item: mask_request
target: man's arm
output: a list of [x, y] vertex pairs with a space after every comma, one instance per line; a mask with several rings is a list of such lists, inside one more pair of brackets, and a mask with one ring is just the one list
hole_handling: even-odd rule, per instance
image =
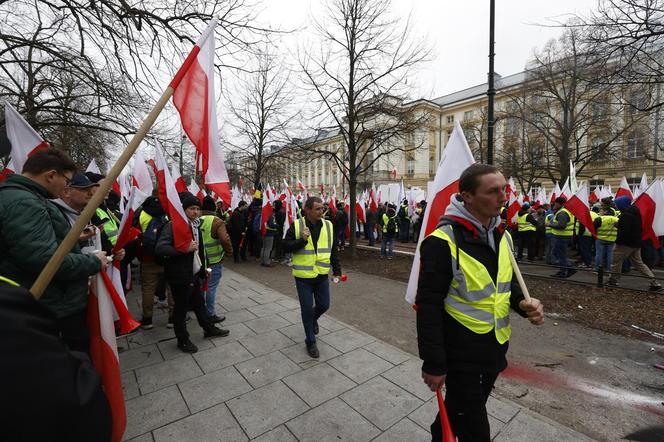
[[155, 256], [177, 256], [183, 254], [175, 248], [173, 236], [172, 223], [170, 222], [164, 226], [155, 246]]
[[287, 232], [285, 237], [282, 243], [282, 248], [285, 253], [292, 253], [297, 251], [305, 247], [307, 241], [301, 238], [295, 240], [295, 229], [292, 224]]
[[444, 300], [447, 295], [452, 278], [452, 273], [449, 247], [446, 241], [433, 237], [429, 237], [422, 242], [420, 254], [420, 270], [416, 300], [417, 330], [419, 355], [423, 361], [422, 372], [437, 376], [444, 375], [447, 371], [443, 329], [444, 313]]
[[213, 221], [213, 230], [212, 234], [213, 238], [218, 240], [222, 246], [227, 256], [233, 254], [233, 249], [230, 237], [227, 231], [225, 223], [219, 218], [215, 217]]
[[551, 227], [558, 230], [564, 230], [570, 220], [569, 216], [565, 213], [564, 212], [562, 213], [558, 213], [555, 217], [554, 215], [554, 219], [557, 219], [557, 222], [552, 220], [550, 224], [550, 228]]

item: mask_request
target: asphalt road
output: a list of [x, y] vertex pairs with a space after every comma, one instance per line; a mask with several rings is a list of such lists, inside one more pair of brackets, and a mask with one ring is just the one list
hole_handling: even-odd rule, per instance
[[[537, 412], [599, 440], [616, 440], [625, 439], [649, 441], [664, 441], [664, 371], [653, 367], [654, 364], [664, 364], [664, 341], [659, 345], [609, 334], [566, 321], [557, 316], [560, 312], [547, 312], [547, 322], [541, 327], [533, 326], [519, 316], [513, 315], [513, 332], [508, 358], [511, 366], [501, 376], [496, 385], [498, 392]], [[348, 282], [332, 285], [332, 297], [330, 315], [413, 354], [417, 354], [415, 315], [412, 309], [404, 300], [406, 284], [372, 275], [348, 272]], [[227, 267], [290, 296], [296, 298], [294, 283], [289, 267], [282, 265], [266, 269], [253, 261], [237, 265], [231, 262], [226, 263]]]

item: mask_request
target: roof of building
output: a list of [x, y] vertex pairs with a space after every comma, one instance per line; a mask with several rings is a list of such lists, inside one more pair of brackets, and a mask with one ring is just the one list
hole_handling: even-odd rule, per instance
[[[461, 101], [486, 95], [488, 85], [486, 81], [485, 83], [478, 85], [439, 97], [432, 100], [435, 103], [441, 106], [446, 106]], [[514, 74], [502, 78], [499, 74], [495, 74], [495, 86], [497, 90], [511, 87], [524, 82], [526, 78], [526, 72], [525, 71]]]

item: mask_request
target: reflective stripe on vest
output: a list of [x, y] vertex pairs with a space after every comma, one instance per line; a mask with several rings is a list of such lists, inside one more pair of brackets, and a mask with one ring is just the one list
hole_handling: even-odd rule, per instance
[[0, 277], [0, 281], [2, 281], [8, 284], [16, 287], [20, 287], [20, 285], [14, 281], [8, 278], [1, 276]]
[[119, 228], [118, 226], [119, 222], [115, 216], [110, 212], [98, 207], [96, 210], [96, 215], [103, 220], [105, 219], [109, 220], [103, 224], [103, 229], [112, 245], [115, 246], [119, 232]]
[[564, 229], [557, 229], [554, 227], [551, 228], [551, 233], [556, 236], [563, 237], [572, 237], [574, 233], [574, 223], [575, 219], [573, 215], [565, 208], [561, 208], [553, 217], [553, 222], [556, 223], [558, 222], [557, 218], [559, 213], [563, 212], [567, 214], [569, 218], [569, 220]]
[[209, 265], [213, 265], [222, 261], [225, 255], [225, 251], [218, 240], [212, 237], [212, 227], [215, 216], [211, 215], [203, 215], [201, 218], [201, 223], [200, 227], [202, 234], [205, 251]]
[[[553, 218], [553, 214], [547, 214], [545, 218], [545, 222], [546, 221], [552, 222]], [[545, 226], [545, 233], [548, 234], [552, 233], [552, 230], [550, 226]]]
[[615, 242], [617, 238], [617, 229], [618, 217], [608, 215], [604, 215], [600, 217], [601, 219], [601, 224], [597, 231], [597, 239], [609, 242]]
[[430, 234], [447, 242], [450, 248], [453, 277], [449, 290], [444, 302], [446, 312], [456, 320], [470, 330], [478, 334], [486, 334], [493, 330], [498, 342], [502, 344], [509, 340], [511, 329], [509, 315], [512, 274], [512, 268], [509, 256], [513, 247], [509, 233], [505, 232], [499, 244], [497, 283], [494, 283], [485, 266], [456, 245], [452, 226], [446, 225], [435, 230]]
[[[329, 220], [322, 219], [323, 225], [321, 228], [316, 248], [314, 248], [312, 235], [309, 237], [304, 248], [293, 253], [292, 262], [292, 273], [293, 277], [312, 279], [322, 274], [327, 275], [331, 267], [330, 259], [332, 248], [332, 224]], [[306, 225], [304, 218], [299, 218], [294, 224], [295, 239], [301, 239], [303, 231]]]
[[535, 231], [536, 227], [532, 224], [526, 220], [528, 213], [525, 213], [525, 214], [517, 217], [518, 229], [519, 232], [530, 231]]

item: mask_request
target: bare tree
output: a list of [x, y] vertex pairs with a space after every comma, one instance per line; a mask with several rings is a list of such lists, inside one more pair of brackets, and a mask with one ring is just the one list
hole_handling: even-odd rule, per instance
[[[525, 165], [528, 160], [527, 152], [542, 152], [540, 167], [552, 181], [568, 178], [570, 159], [575, 164], [579, 175], [589, 165], [595, 162], [622, 159], [622, 137], [645, 117], [643, 113], [625, 111], [625, 100], [640, 100], [639, 95], [594, 81], [599, 76], [604, 74], [606, 65], [603, 60], [582, 43], [580, 30], [568, 30], [557, 40], [552, 40], [540, 51], [536, 53], [526, 72], [525, 84], [514, 92], [507, 92], [508, 101], [502, 116], [504, 123], [503, 144], [507, 151], [524, 152], [521, 160]], [[533, 144], [537, 149], [525, 144]]]
[[[256, 188], [264, 181], [267, 169], [278, 167], [277, 159], [283, 154], [281, 147], [288, 142], [288, 131], [298, 113], [292, 109], [294, 94], [288, 70], [284, 68], [279, 59], [265, 50], [259, 54], [256, 71], [241, 82], [240, 90], [229, 104], [233, 119], [231, 123], [237, 134], [237, 142], [231, 143], [239, 159], [243, 162], [246, 172]], [[281, 170], [278, 176], [284, 176]]]
[[[408, 140], [416, 131], [422, 129], [430, 117], [428, 113], [411, 106], [404, 106], [403, 98], [409, 90], [406, 81], [414, 69], [430, 55], [427, 45], [411, 38], [410, 20], [403, 21], [392, 14], [390, 0], [330, 0], [325, 4], [324, 21], [315, 21], [315, 28], [322, 41], [320, 48], [307, 50], [300, 63], [307, 83], [319, 107], [314, 119], [331, 119], [343, 140], [343, 145], [335, 149], [318, 149], [316, 142], [303, 144], [302, 148], [314, 155], [323, 155], [335, 163], [349, 187], [351, 231], [355, 231], [358, 176], [369, 171], [379, 158], [401, 151], [416, 149], [422, 142], [418, 135]], [[355, 254], [356, 236], [350, 235], [351, 253]]]
[[[579, 16], [574, 20], [564, 24], [565, 27], [582, 31], [585, 44], [593, 48], [599, 58], [606, 62], [607, 70], [593, 79], [596, 83], [622, 87], [635, 87], [651, 86], [664, 83], [664, 59], [661, 54], [664, 47], [664, 0], [599, 0], [596, 10], [586, 16]], [[656, 107], [660, 107], [664, 102], [661, 97], [656, 97], [651, 94], [648, 100], [633, 104], [641, 111], [648, 111]]]

